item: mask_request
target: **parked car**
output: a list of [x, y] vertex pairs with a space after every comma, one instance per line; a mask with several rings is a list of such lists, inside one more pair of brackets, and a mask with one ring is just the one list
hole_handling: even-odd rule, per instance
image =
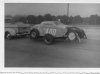
[[80, 41], [80, 39], [85, 38], [87, 38], [85, 33], [84, 30], [80, 29], [81, 28], [74, 27], [67, 25], [64, 24], [59, 21], [45, 21], [39, 24], [37, 24], [31, 27], [30, 35], [30, 39], [37, 39], [41, 37], [42, 37], [45, 43], [47, 44], [51, 44], [55, 41], [53, 40], [60, 38], [60, 39], [64, 39], [67, 40], [65, 39], [72, 41]]
[[12, 39], [14, 37], [22, 37], [23, 36], [24, 37], [29, 34], [30, 29], [30, 25], [29, 24], [17, 23], [13, 24], [9, 23], [6, 23], [5, 26], [5, 38], [8, 39]]

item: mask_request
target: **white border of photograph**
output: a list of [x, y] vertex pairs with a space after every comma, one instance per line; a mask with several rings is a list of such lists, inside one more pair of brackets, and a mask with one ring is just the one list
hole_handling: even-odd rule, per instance
[[19, 3], [19, 2], [22, 3], [100, 3], [100, 1], [98, 0], [5, 0], [6, 3], [14, 3], [12, 2], [16, 3], [14, 2]]
[[0, 46], [0, 72], [100, 72], [100, 68], [37, 68], [33, 67], [35, 68], [30, 67], [32, 68], [28, 67], [27, 68], [21, 67], [22, 68], [18, 67], [17, 68], [15, 67], [4, 67], [4, 56], [5, 58], [4, 53], [5, 53], [4, 50], [5, 46], [4, 48], [4, 3], [100, 3], [100, 0], [4, 0], [6, 1], [0, 0], [0, 43], [1, 41]]

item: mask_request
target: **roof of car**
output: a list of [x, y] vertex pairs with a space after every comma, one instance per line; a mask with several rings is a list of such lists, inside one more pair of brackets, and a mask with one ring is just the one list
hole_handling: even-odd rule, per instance
[[6, 23], [5, 26], [6, 27], [18, 27], [18, 25], [14, 25], [10, 23]]
[[62, 23], [59, 21], [43, 21], [42, 24], [46, 23], [50, 23], [55, 24], [58, 22], [58, 23]]
[[54, 21], [44, 21], [41, 23], [54, 23]]
[[21, 23], [20, 22], [15, 24], [19, 26], [17, 27], [29, 27], [30, 25], [31, 24], [27, 24]]
[[7, 23], [6, 22], [5, 27], [30, 27], [30, 24], [18, 23], [13, 24], [9, 23]]

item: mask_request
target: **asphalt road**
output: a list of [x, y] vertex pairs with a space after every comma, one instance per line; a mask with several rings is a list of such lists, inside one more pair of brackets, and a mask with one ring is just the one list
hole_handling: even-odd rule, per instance
[[87, 35], [88, 39], [81, 40], [81, 42], [79, 43], [71, 43], [67, 41], [56, 41], [55, 44], [51, 45], [45, 45], [42, 40], [37, 41], [33, 41], [29, 39], [19, 39], [9, 40], [5, 40], [5, 67], [35, 67], [48, 68], [46, 67], [53, 68], [78, 68], [95, 68], [100, 67], [100, 27], [84, 27], [85, 31]]

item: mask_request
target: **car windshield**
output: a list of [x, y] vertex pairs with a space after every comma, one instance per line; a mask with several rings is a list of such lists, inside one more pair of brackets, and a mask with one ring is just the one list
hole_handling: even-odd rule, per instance
[[54, 25], [54, 23], [50, 22], [46, 21], [48, 22], [42, 22], [43, 25]]
[[48, 21], [50, 22], [46, 21], [48, 22], [42, 22], [42, 24], [47, 25], [54, 25], [58, 26], [61, 25], [65, 25], [59, 21]]

